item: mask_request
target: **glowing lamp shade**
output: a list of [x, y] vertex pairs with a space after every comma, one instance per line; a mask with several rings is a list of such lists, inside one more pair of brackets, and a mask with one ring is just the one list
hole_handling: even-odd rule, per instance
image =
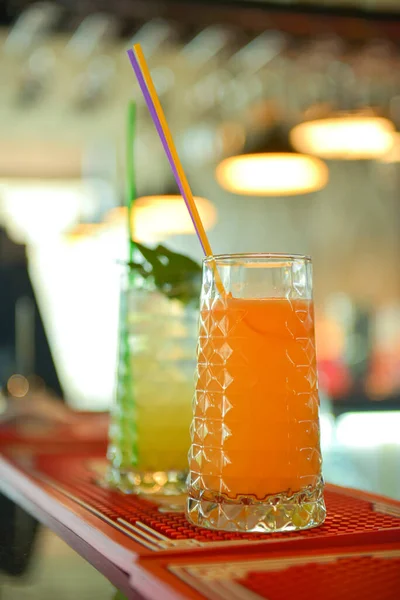
[[389, 150], [381, 157], [380, 161], [384, 163], [400, 163], [400, 133], [394, 133], [392, 136], [392, 144]]
[[[138, 198], [134, 203], [133, 216], [133, 229], [135, 238], [138, 242], [153, 241], [160, 241], [171, 235], [186, 234], [195, 234], [194, 227], [183, 199], [180, 195], [155, 195]], [[213, 204], [205, 198], [195, 197], [195, 202], [206, 231], [212, 229], [217, 221], [217, 212]], [[107, 223], [111, 225], [126, 221], [126, 208], [120, 207], [109, 212], [106, 218]]]
[[354, 160], [371, 159], [382, 157], [389, 151], [393, 143], [394, 124], [390, 120], [380, 117], [345, 114], [333, 117], [304, 122], [294, 127], [290, 133], [290, 140], [294, 148], [298, 151], [328, 159]]
[[286, 196], [302, 194], [316, 191], [323, 188], [327, 184], [329, 175], [328, 169], [324, 162], [314, 157], [289, 152], [285, 153], [269, 153], [247, 154], [224, 159], [218, 166], [216, 170], [216, 177], [221, 187], [236, 194], [258, 196]]

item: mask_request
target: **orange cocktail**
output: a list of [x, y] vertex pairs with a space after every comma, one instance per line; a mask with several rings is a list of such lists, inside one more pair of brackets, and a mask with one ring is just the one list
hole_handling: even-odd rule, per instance
[[311, 265], [309, 259], [301, 257], [245, 256], [216, 259], [216, 264], [226, 290], [226, 295], [222, 297], [212, 282], [216, 267], [205, 263], [198, 349], [198, 374], [192, 426], [188, 515], [195, 524], [223, 529], [265, 531], [300, 529], [314, 526], [323, 521], [325, 513], [322, 494], [321, 463], [319, 432], [319, 407], [314, 336], [314, 316], [311, 292]]

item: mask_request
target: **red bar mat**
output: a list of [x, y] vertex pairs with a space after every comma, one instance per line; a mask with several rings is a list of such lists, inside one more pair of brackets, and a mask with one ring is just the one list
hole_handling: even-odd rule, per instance
[[143, 546], [142, 555], [155, 552], [188, 551], [198, 549], [206, 550], [215, 548], [223, 549], [227, 546], [237, 546], [259, 543], [267, 544], [303, 540], [315, 544], [328, 546], [334, 543], [338, 546], [338, 538], [345, 538], [351, 543], [359, 543], [359, 535], [364, 536], [366, 544], [385, 540], [381, 535], [387, 533], [386, 541], [392, 540], [394, 531], [400, 537], [400, 503], [360, 492], [328, 485], [326, 489], [327, 519], [321, 527], [302, 532], [267, 534], [240, 534], [212, 531], [195, 527], [187, 522], [183, 512], [166, 512], [160, 509], [160, 505], [145, 499], [132, 495], [126, 495], [103, 488], [96, 483], [104, 463], [104, 459], [72, 456], [53, 455], [37, 457], [35, 475], [78, 504], [109, 524], [127, 533], [130, 537]]
[[146, 598], [180, 599], [184, 598], [218, 600], [297, 600], [397, 600], [400, 596], [400, 543], [389, 545], [379, 545], [369, 548], [363, 547], [337, 548], [333, 551], [279, 552], [270, 553], [266, 556], [261, 554], [250, 556], [242, 552], [233, 557], [229, 555], [219, 556], [209, 562], [201, 557], [174, 559], [141, 560], [132, 567], [131, 582], [139, 592], [146, 593]]
[[[58, 452], [73, 454], [86, 452], [92, 456], [100, 453], [105, 454], [107, 447], [107, 440], [103, 430], [98, 431], [99, 418], [107, 419], [107, 413], [95, 413], [79, 412], [78, 415], [86, 425], [89, 435], [82, 435], [78, 437], [73, 427], [66, 425], [49, 426], [38, 431], [28, 427], [18, 427], [13, 424], [3, 425], [0, 432], [0, 451], [8, 455], [12, 454], [43, 453], [49, 454]], [[90, 427], [92, 421], [94, 426]]]
[[400, 550], [396, 554], [397, 558], [365, 556], [338, 559], [330, 564], [322, 564], [317, 561], [311, 566], [307, 565], [287, 568], [284, 572], [280, 571], [268, 574], [255, 571], [249, 572], [244, 580], [237, 582], [243, 587], [253, 592], [260, 597], [281, 600], [291, 597], [296, 588], [296, 600], [309, 600], [309, 586], [312, 580], [313, 593], [314, 597], [329, 600], [335, 600], [339, 597], [343, 600], [359, 598], [367, 599], [394, 600], [400, 593]]

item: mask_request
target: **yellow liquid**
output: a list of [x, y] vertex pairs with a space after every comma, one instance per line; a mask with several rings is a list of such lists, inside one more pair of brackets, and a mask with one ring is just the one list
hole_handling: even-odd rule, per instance
[[136, 401], [137, 457], [137, 468], [141, 471], [155, 471], [186, 470], [188, 466], [187, 454], [190, 443], [189, 429], [191, 420], [192, 412], [193, 383], [185, 382], [172, 382], [164, 385], [147, 383], [139, 386], [140, 390], [137, 391]]
[[194, 391], [195, 354], [197, 333], [197, 316], [195, 312], [185, 308], [179, 301], [171, 301], [157, 293], [150, 294], [137, 294], [133, 304], [132, 317], [129, 324], [131, 356], [131, 368], [133, 380], [133, 417], [136, 434], [136, 459], [133, 466], [140, 472], [186, 471], [188, 467], [187, 455], [190, 442], [189, 428], [192, 416], [192, 402]]

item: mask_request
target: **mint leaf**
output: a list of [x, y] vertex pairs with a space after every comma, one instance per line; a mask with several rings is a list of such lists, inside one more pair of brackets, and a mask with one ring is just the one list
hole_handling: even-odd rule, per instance
[[169, 298], [179, 300], [186, 304], [198, 301], [200, 290], [202, 269], [200, 265], [185, 255], [173, 252], [160, 244], [154, 250], [136, 242], [135, 245], [137, 249], [143, 257], [146, 263], [145, 265], [136, 262], [129, 265], [134, 269], [145, 279], [151, 278], [158, 290]]

